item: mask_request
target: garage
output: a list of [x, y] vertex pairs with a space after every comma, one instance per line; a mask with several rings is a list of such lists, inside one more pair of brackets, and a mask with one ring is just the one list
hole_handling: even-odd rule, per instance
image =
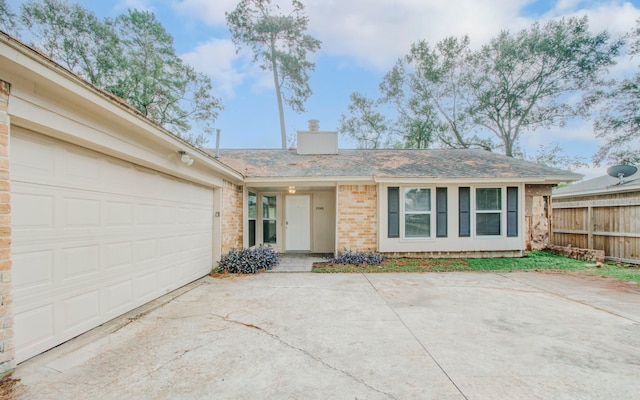
[[11, 142], [11, 184], [13, 235], [13, 273], [16, 361], [21, 362], [210, 272], [213, 261], [213, 219], [214, 189], [202, 186], [22, 128], [13, 127]]

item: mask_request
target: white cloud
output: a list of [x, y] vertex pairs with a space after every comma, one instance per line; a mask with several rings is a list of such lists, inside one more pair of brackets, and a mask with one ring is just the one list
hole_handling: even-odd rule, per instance
[[155, 9], [153, 5], [153, 1], [149, 0], [122, 0], [116, 5], [115, 9], [125, 11], [128, 9], [134, 9], [148, 11], [154, 11]]
[[[440, 0], [344, 0], [340, 1], [306, 0], [304, 9], [310, 20], [309, 32], [323, 42], [321, 53], [353, 59], [361, 67], [385, 71], [400, 57], [407, 53], [411, 44], [422, 39], [435, 43], [448, 36], [460, 36], [468, 34], [474, 47], [478, 47], [504, 29], [515, 31], [525, 28], [533, 22], [533, 18], [521, 16], [522, 9], [530, 4], [531, 0], [456, 0], [456, 5]], [[588, 16], [593, 31], [608, 30], [615, 38], [629, 31], [640, 16], [640, 10], [628, 2], [611, 1], [595, 3], [576, 0], [559, 0], [554, 8], [541, 17], [542, 22], [562, 16]], [[238, 0], [174, 0], [171, 5], [179, 14], [187, 15], [216, 27], [226, 26], [225, 12], [235, 9]], [[269, 74], [244, 66], [244, 72], [235, 72], [239, 76], [247, 74], [258, 76], [260, 81], [254, 86], [254, 90], [272, 86]], [[626, 57], [612, 68], [613, 76], [619, 76], [638, 67]], [[285, 10], [290, 0], [276, 0]], [[143, 3], [148, 0], [125, 0]]]
[[[323, 42], [322, 52], [354, 59], [362, 66], [386, 71], [397, 58], [407, 53], [411, 44], [422, 39], [435, 43], [448, 36], [469, 35], [473, 46], [479, 46], [504, 29], [515, 31], [525, 28], [533, 22], [532, 18], [520, 16], [522, 9], [530, 4], [531, 0], [456, 0], [455, 5], [441, 0], [344, 0], [340, 1], [306, 0], [305, 11], [309, 18], [309, 32]], [[640, 13], [631, 3], [614, 1], [594, 3], [577, 0], [560, 0], [553, 9], [542, 16], [543, 22], [561, 16], [575, 16], [588, 15], [593, 31], [607, 29], [615, 36], [629, 31]], [[224, 12], [234, 10], [238, 0], [177, 0], [172, 3], [175, 10], [184, 15], [189, 15], [213, 26], [224, 26], [226, 22]], [[285, 10], [290, 0], [275, 0]]]
[[201, 20], [208, 24], [215, 26], [226, 25], [225, 12], [233, 11], [240, 0], [180, 0], [172, 2], [172, 7], [179, 13], [183, 15], [189, 15]]
[[228, 97], [234, 96], [234, 87], [242, 83], [245, 75], [241, 70], [244, 63], [242, 57], [236, 54], [234, 44], [229, 40], [217, 39], [213, 38], [208, 42], [198, 45], [192, 52], [182, 55], [182, 59], [193, 67], [198, 71], [206, 74], [211, 77], [214, 86], [214, 90], [219, 90]]
[[559, 0], [554, 8], [554, 12], [560, 14], [575, 10], [577, 7], [581, 2], [581, 0]]
[[461, 36], [469, 33], [473, 44], [481, 44], [503, 29], [515, 26], [519, 28], [525, 26], [529, 22], [518, 17], [518, 11], [529, 2], [525, 0], [512, 1], [508, 0], [480, 1], [474, 0], [457, 0], [454, 6], [449, 2], [438, 0], [358, 0], [335, 2], [329, 2], [321, 0], [309, 0], [306, 7], [310, 18], [310, 31], [323, 42], [323, 51], [336, 55], [353, 57], [366, 66], [372, 66], [385, 70], [399, 57], [406, 54], [411, 44], [422, 39], [435, 43], [448, 36]]

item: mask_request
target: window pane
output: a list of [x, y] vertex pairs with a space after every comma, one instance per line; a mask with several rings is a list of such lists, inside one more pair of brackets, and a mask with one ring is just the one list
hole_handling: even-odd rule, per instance
[[489, 235], [500, 235], [500, 213], [476, 213], [476, 233], [478, 236]]
[[249, 241], [249, 247], [255, 246], [256, 242], [256, 221], [254, 220], [249, 220], [249, 238], [248, 243]]
[[268, 219], [276, 219], [276, 196], [262, 196], [262, 210], [263, 218]]
[[424, 188], [406, 188], [405, 191], [405, 212], [423, 212], [431, 210], [431, 200], [430, 189]]
[[476, 191], [476, 210], [501, 210], [501, 188], [477, 188]]
[[405, 237], [430, 237], [430, 214], [409, 214], [405, 216]]
[[264, 220], [263, 223], [263, 242], [265, 243], [274, 244], [277, 242], [276, 231], [276, 221], [272, 220]]
[[257, 197], [255, 193], [250, 192], [248, 195], [248, 218], [251, 219], [256, 219], [257, 215]]

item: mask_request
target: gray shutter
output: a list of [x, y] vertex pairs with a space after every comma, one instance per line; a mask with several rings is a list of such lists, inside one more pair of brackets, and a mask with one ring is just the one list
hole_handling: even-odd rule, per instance
[[447, 237], [447, 188], [436, 188], [436, 237]]
[[388, 238], [399, 238], [399, 224], [400, 220], [399, 209], [399, 187], [388, 187]]
[[507, 187], [507, 237], [518, 237], [518, 187]]
[[470, 187], [459, 187], [459, 237], [471, 237], [470, 226], [470, 222], [471, 216], [470, 211]]

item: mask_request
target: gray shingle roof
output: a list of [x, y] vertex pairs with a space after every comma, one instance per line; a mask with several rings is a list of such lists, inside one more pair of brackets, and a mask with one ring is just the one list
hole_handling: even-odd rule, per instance
[[[340, 150], [339, 154], [327, 155], [298, 155], [295, 150], [257, 149], [220, 150], [219, 160], [235, 169], [247, 177], [259, 178], [344, 177], [419, 178], [535, 178], [542, 177], [560, 181], [571, 181], [581, 179], [580, 175], [481, 150], [469, 149], [389, 150]], [[214, 150], [208, 150], [212, 155]]]
[[571, 185], [560, 188], [553, 191], [553, 195], [556, 197], [562, 197], [606, 193], [634, 191], [640, 191], [640, 170], [633, 175], [623, 179], [624, 183], [619, 185], [619, 179], [617, 178], [606, 175], [591, 179], [575, 183]]

